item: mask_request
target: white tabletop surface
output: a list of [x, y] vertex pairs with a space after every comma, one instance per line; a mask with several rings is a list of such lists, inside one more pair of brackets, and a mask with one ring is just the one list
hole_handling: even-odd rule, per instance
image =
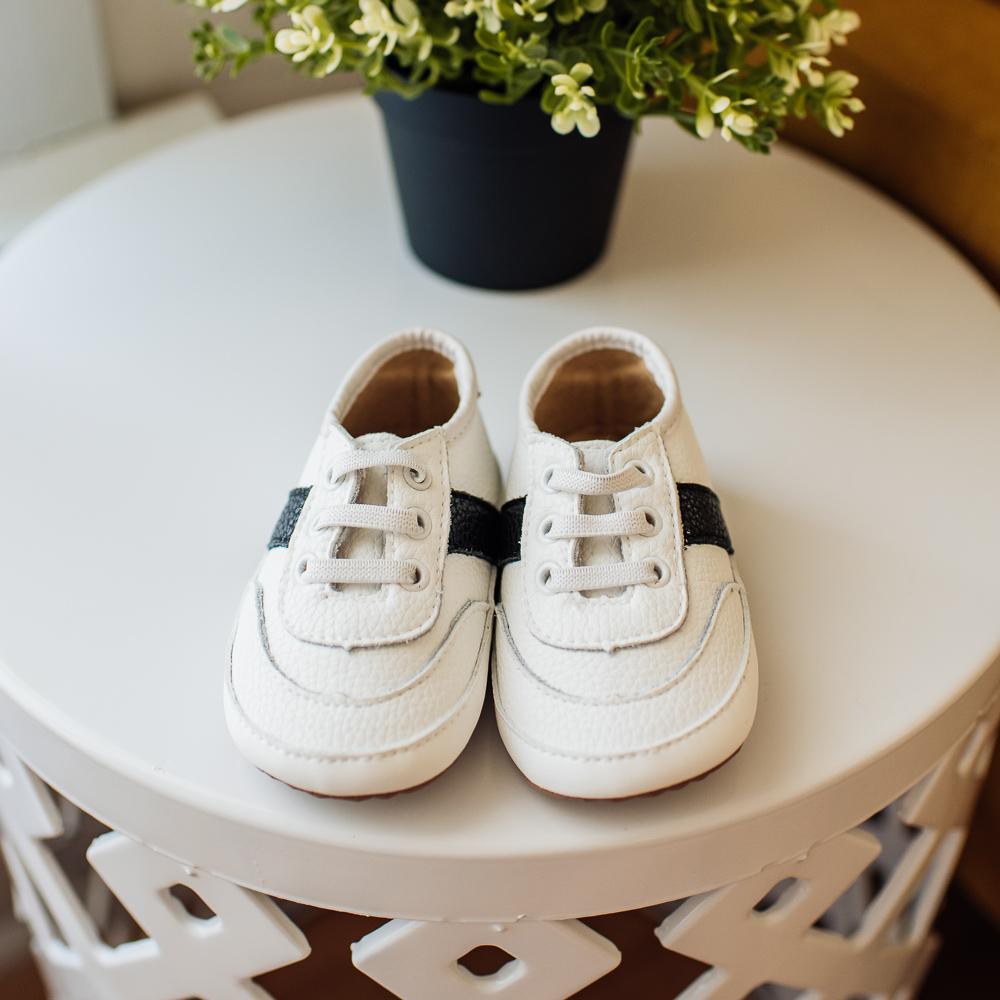
[[[697, 890], [760, 866], [768, 851], [802, 850], [823, 831], [814, 804], [841, 782], [870, 772], [983, 683], [1000, 647], [1000, 316], [994, 296], [958, 256], [920, 224], [861, 184], [787, 147], [759, 159], [716, 141], [700, 144], [666, 121], [648, 121], [634, 151], [610, 254], [587, 277], [545, 292], [503, 295], [456, 286], [413, 261], [405, 246], [375, 108], [358, 97], [307, 102], [219, 127], [117, 171], [54, 210], [0, 257], [0, 522], [5, 528], [0, 574], [1, 723], [42, 771], [111, 822], [171, 853], [277, 893], [355, 909], [438, 916], [426, 893], [436, 883], [464, 915], [585, 912], [584, 879], [606, 909]], [[485, 415], [502, 464], [510, 454], [517, 391], [532, 360], [559, 336], [595, 322], [634, 327], [655, 337], [672, 358], [728, 519], [750, 598], [763, 678], [758, 722], [744, 751], [711, 778], [669, 795], [616, 804], [559, 802], [530, 788], [509, 763], [487, 715], [466, 755], [443, 778], [417, 793], [361, 803], [316, 800], [267, 779], [240, 758], [224, 731], [221, 703], [224, 656], [236, 606], [336, 386], [349, 363], [375, 339], [405, 325], [436, 325], [464, 339], [478, 365]], [[627, 852], [651, 850], [661, 868], [622, 886], [641, 859]], [[42, 729], [59, 734], [72, 758], [45, 750]], [[370, 863], [384, 863], [389, 883], [373, 888]], [[542, 860], [549, 882], [529, 897]]]

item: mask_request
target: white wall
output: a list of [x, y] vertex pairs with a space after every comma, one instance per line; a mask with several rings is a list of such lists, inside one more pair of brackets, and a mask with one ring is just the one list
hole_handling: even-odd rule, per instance
[[[113, 87], [121, 110], [131, 110], [145, 103], [206, 86], [193, 75], [189, 30], [205, 18], [205, 12], [171, 0], [99, 0], [103, 16]], [[336, 77], [318, 81], [294, 72], [283, 60], [271, 58], [249, 67], [236, 80], [220, 79], [209, 85], [209, 91], [225, 113], [232, 114], [353, 84], [352, 80]], [[240, 11], [238, 17], [248, 22], [248, 11]]]
[[95, 0], [77, 0], [72, 4], [26, 3], [21, 0], [0, 0], [0, 22], [3, 26], [4, 42], [0, 63], [0, 92], [4, 97], [0, 119], [0, 156], [17, 153], [34, 143], [62, 133], [94, 125], [107, 120], [112, 111], [100, 26]]

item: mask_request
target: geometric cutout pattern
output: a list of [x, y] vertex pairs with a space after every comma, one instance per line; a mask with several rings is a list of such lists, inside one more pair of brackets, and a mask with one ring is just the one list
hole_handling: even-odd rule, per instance
[[[911, 1000], [936, 950], [930, 929], [964, 844], [967, 823], [990, 759], [1000, 716], [999, 695], [935, 767], [897, 802], [861, 826], [816, 845], [808, 854], [674, 906], [655, 932], [663, 946], [711, 966], [681, 994], [681, 1000], [738, 1000], [767, 983], [790, 988], [808, 1000], [841, 1000], [862, 996], [878, 1000]], [[164, 1000], [182, 995], [214, 1000], [261, 1000], [269, 996], [251, 977], [303, 959], [310, 951], [305, 937], [269, 898], [172, 861], [114, 831], [93, 840], [86, 855], [100, 881], [84, 905], [47, 842], [67, 838], [64, 820], [48, 788], [0, 738], [0, 846], [11, 874], [17, 913], [32, 929], [33, 947], [52, 995], [60, 1000]], [[510, 1000], [562, 1000], [613, 970], [622, 959], [615, 945], [576, 919], [494, 924], [395, 920], [389, 921], [351, 947], [355, 967], [405, 1000], [471, 1000], [494, 996]], [[106, 908], [111, 893], [146, 936], [112, 946], [101, 939], [94, 913]]]
[[19, 759], [8, 742], [0, 737], [0, 826], [9, 829], [19, 828], [26, 836], [37, 839], [52, 839], [63, 834], [63, 824], [59, 812], [46, 787]]
[[[404, 1000], [478, 1000], [484, 996], [516, 1000], [562, 1000], [614, 969], [621, 962], [621, 954], [613, 943], [577, 920], [539, 922], [527, 921], [505, 924], [427, 922], [392, 919], [351, 946], [354, 966]], [[512, 958], [491, 975], [477, 976], [458, 962], [465, 956], [486, 945], [501, 950]]]
[[959, 740], [925, 779], [920, 782], [902, 799], [899, 809], [900, 818], [911, 826], [943, 828], [966, 825], [975, 803], [979, 788], [988, 770], [1000, 717], [1000, 694], [988, 705], [963, 739]]
[[911, 828], [881, 888], [865, 901], [857, 925], [844, 935], [818, 925], [839, 901], [854, 904], [860, 878], [884, 850], [878, 838], [860, 827], [818, 844], [804, 857], [769, 867], [751, 878], [687, 900], [661, 923], [655, 933], [663, 946], [712, 966], [680, 995], [681, 1000], [738, 1000], [764, 984], [776, 984], [802, 991], [801, 997], [831, 999], [865, 996], [881, 1000], [908, 1000], [913, 997], [938, 945], [929, 932], [964, 844], [968, 819], [988, 763], [1000, 713], [1000, 699], [995, 699], [926, 777], [894, 804], [896, 819]]
[[[102, 940], [95, 916], [82, 901], [46, 841], [61, 835], [63, 825], [49, 789], [4, 745], [0, 746], [0, 818], [3, 824], [2, 850], [11, 876], [16, 912], [32, 931], [32, 946], [51, 995], [62, 1000], [161, 1000], [194, 996], [210, 1000], [262, 1000], [270, 996], [250, 978], [303, 959], [310, 951], [305, 935], [267, 897], [178, 863], [114, 831], [96, 838], [86, 852], [93, 868], [147, 936], [111, 947]], [[178, 897], [177, 886], [201, 900], [212, 914], [207, 920], [193, 916]]]

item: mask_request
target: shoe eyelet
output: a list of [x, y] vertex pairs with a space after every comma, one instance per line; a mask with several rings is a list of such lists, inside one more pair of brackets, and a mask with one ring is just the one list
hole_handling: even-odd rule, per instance
[[537, 578], [539, 586], [547, 593], [553, 593], [550, 587], [552, 572], [555, 567], [553, 563], [546, 563], [539, 566]]
[[308, 570], [308, 557], [306, 556], [300, 558], [296, 566], [296, 572], [300, 577], [305, 575]]
[[648, 587], [655, 588], [665, 585], [669, 581], [671, 574], [669, 566], [661, 560], [655, 559], [653, 562], [654, 571], [657, 575], [655, 581], [647, 584]]
[[633, 467], [646, 478], [647, 482], [645, 485], [648, 486], [654, 482], [655, 478], [653, 470], [644, 462], [637, 460], [632, 460], [626, 465]]
[[327, 487], [331, 489], [337, 489], [344, 483], [344, 474], [335, 474], [333, 466], [326, 468], [324, 476]]
[[408, 484], [414, 489], [420, 491], [424, 491], [428, 489], [431, 484], [431, 476], [426, 470], [418, 469], [409, 466], [404, 469], [403, 474]]
[[411, 591], [419, 591], [425, 589], [429, 582], [429, 575], [425, 567], [420, 562], [413, 562], [412, 565], [414, 569], [414, 578], [412, 582], [399, 584], [402, 588]]
[[425, 511], [419, 508], [412, 507], [407, 510], [415, 514], [418, 531], [408, 533], [408, 537], [414, 540], [420, 540], [424, 539], [430, 534], [431, 528], [431, 519], [429, 514]]
[[555, 466], [550, 466], [543, 471], [541, 479], [541, 483], [542, 487], [546, 492], [553, 493], [557, 492], [550, 484], [553, 474], [557, 471]]
[[641, 533], [648, 538], [659, 533], [662, 527], [662, 519], [658, 512], [652, 508], [648, 507], [642, 507], [638, 509], [645, 519], [649, 528]]
[[553, 525], [553, 518], [549, 516], [543, 519], [539, 524], [538, 533], [541, 540], [546, 542], [551, 541], [550, 535]]

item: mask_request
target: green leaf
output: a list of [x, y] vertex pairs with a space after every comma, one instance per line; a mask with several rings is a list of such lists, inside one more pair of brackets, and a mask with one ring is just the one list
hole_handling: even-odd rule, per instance
[[692, 31], [700, 33], [705, 29], [699, 12], [695, 4], [694, 0], [683, 0], [683, 15], [685, 21]]

